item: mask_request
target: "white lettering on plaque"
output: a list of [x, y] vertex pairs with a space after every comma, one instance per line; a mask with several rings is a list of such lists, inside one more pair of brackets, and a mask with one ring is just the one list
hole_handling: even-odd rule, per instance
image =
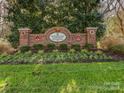
[[66, 39], [66, 35], [64, 33], [60, 32], [55, 32], [51, 34], [50, 35], [49, 37], [51, 41], [56, 42], [61, 42], [65, 40]]

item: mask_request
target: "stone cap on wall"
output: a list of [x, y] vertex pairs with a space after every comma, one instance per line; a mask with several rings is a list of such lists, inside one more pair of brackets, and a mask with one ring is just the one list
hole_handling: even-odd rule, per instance
[[19, 32], [24, 32], [22, 31], [27, 32], [31, 33], [33, 31], [29, 28], [20, 28], [19, 30], [18, 28]]
[[86, 27], [85, 31], [88, 30], [97, 30], [99, 28], [97, 27]]

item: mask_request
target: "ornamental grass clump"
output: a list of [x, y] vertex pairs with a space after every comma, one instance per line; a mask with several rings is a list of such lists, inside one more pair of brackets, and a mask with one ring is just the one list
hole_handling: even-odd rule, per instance
[[7, 53], [7, 54], [11, 54], [16, 51], [11, 45], [8, 41], [2, 38], [0, 38], [0, 54]]

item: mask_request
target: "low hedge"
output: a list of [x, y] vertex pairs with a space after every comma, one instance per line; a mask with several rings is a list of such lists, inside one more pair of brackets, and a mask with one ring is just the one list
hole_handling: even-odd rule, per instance
[[[20, 51], [23, 52], [27, 52], [32, 49], [37, 51], [42, 50], [49, 51], [47, 52], [52, 52], [52, 51], [57, 49], [62, 52], [62, 51], [66, 52], [70, 49], [74, 49], [75, 51], [79, 51], [83, 48], [78, 44], [75, 44], [71, 45], [71, 47], [66, 44], [61, 44], [58, 46], [57, 46], [53, 43], [49, 43], [51, 44], [48, 44], [45, 46], [41, 44], [34, 44], [32, 47], [32, 48], [29, 46], [24, 46], [20, 47]], [[86, 45], [82, 47], [85, 49], [93, 49], [94, 48], [93, 44], [86, 44]]]

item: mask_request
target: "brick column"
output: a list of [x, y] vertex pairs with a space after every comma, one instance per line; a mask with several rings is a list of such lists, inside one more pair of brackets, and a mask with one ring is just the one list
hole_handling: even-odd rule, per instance
[[20, 39], [19, 40], [20, 46], [30, 45], [30, 41], [29, 36], [30, 38], [30, 32], [31, 34], [32, 30], [28, 28], [20, 28], [22, 29], [18, 29], [20, 34]]
[[95, 48], [96, 46], [96, 34], [97, 28], [95, 27], [88, 27], [85, 29], [87, 36], [86, 34], [87, 38], [86, 36], [87, 41], [86, 39], [87, 43], [88, 44], [93, 44]]

